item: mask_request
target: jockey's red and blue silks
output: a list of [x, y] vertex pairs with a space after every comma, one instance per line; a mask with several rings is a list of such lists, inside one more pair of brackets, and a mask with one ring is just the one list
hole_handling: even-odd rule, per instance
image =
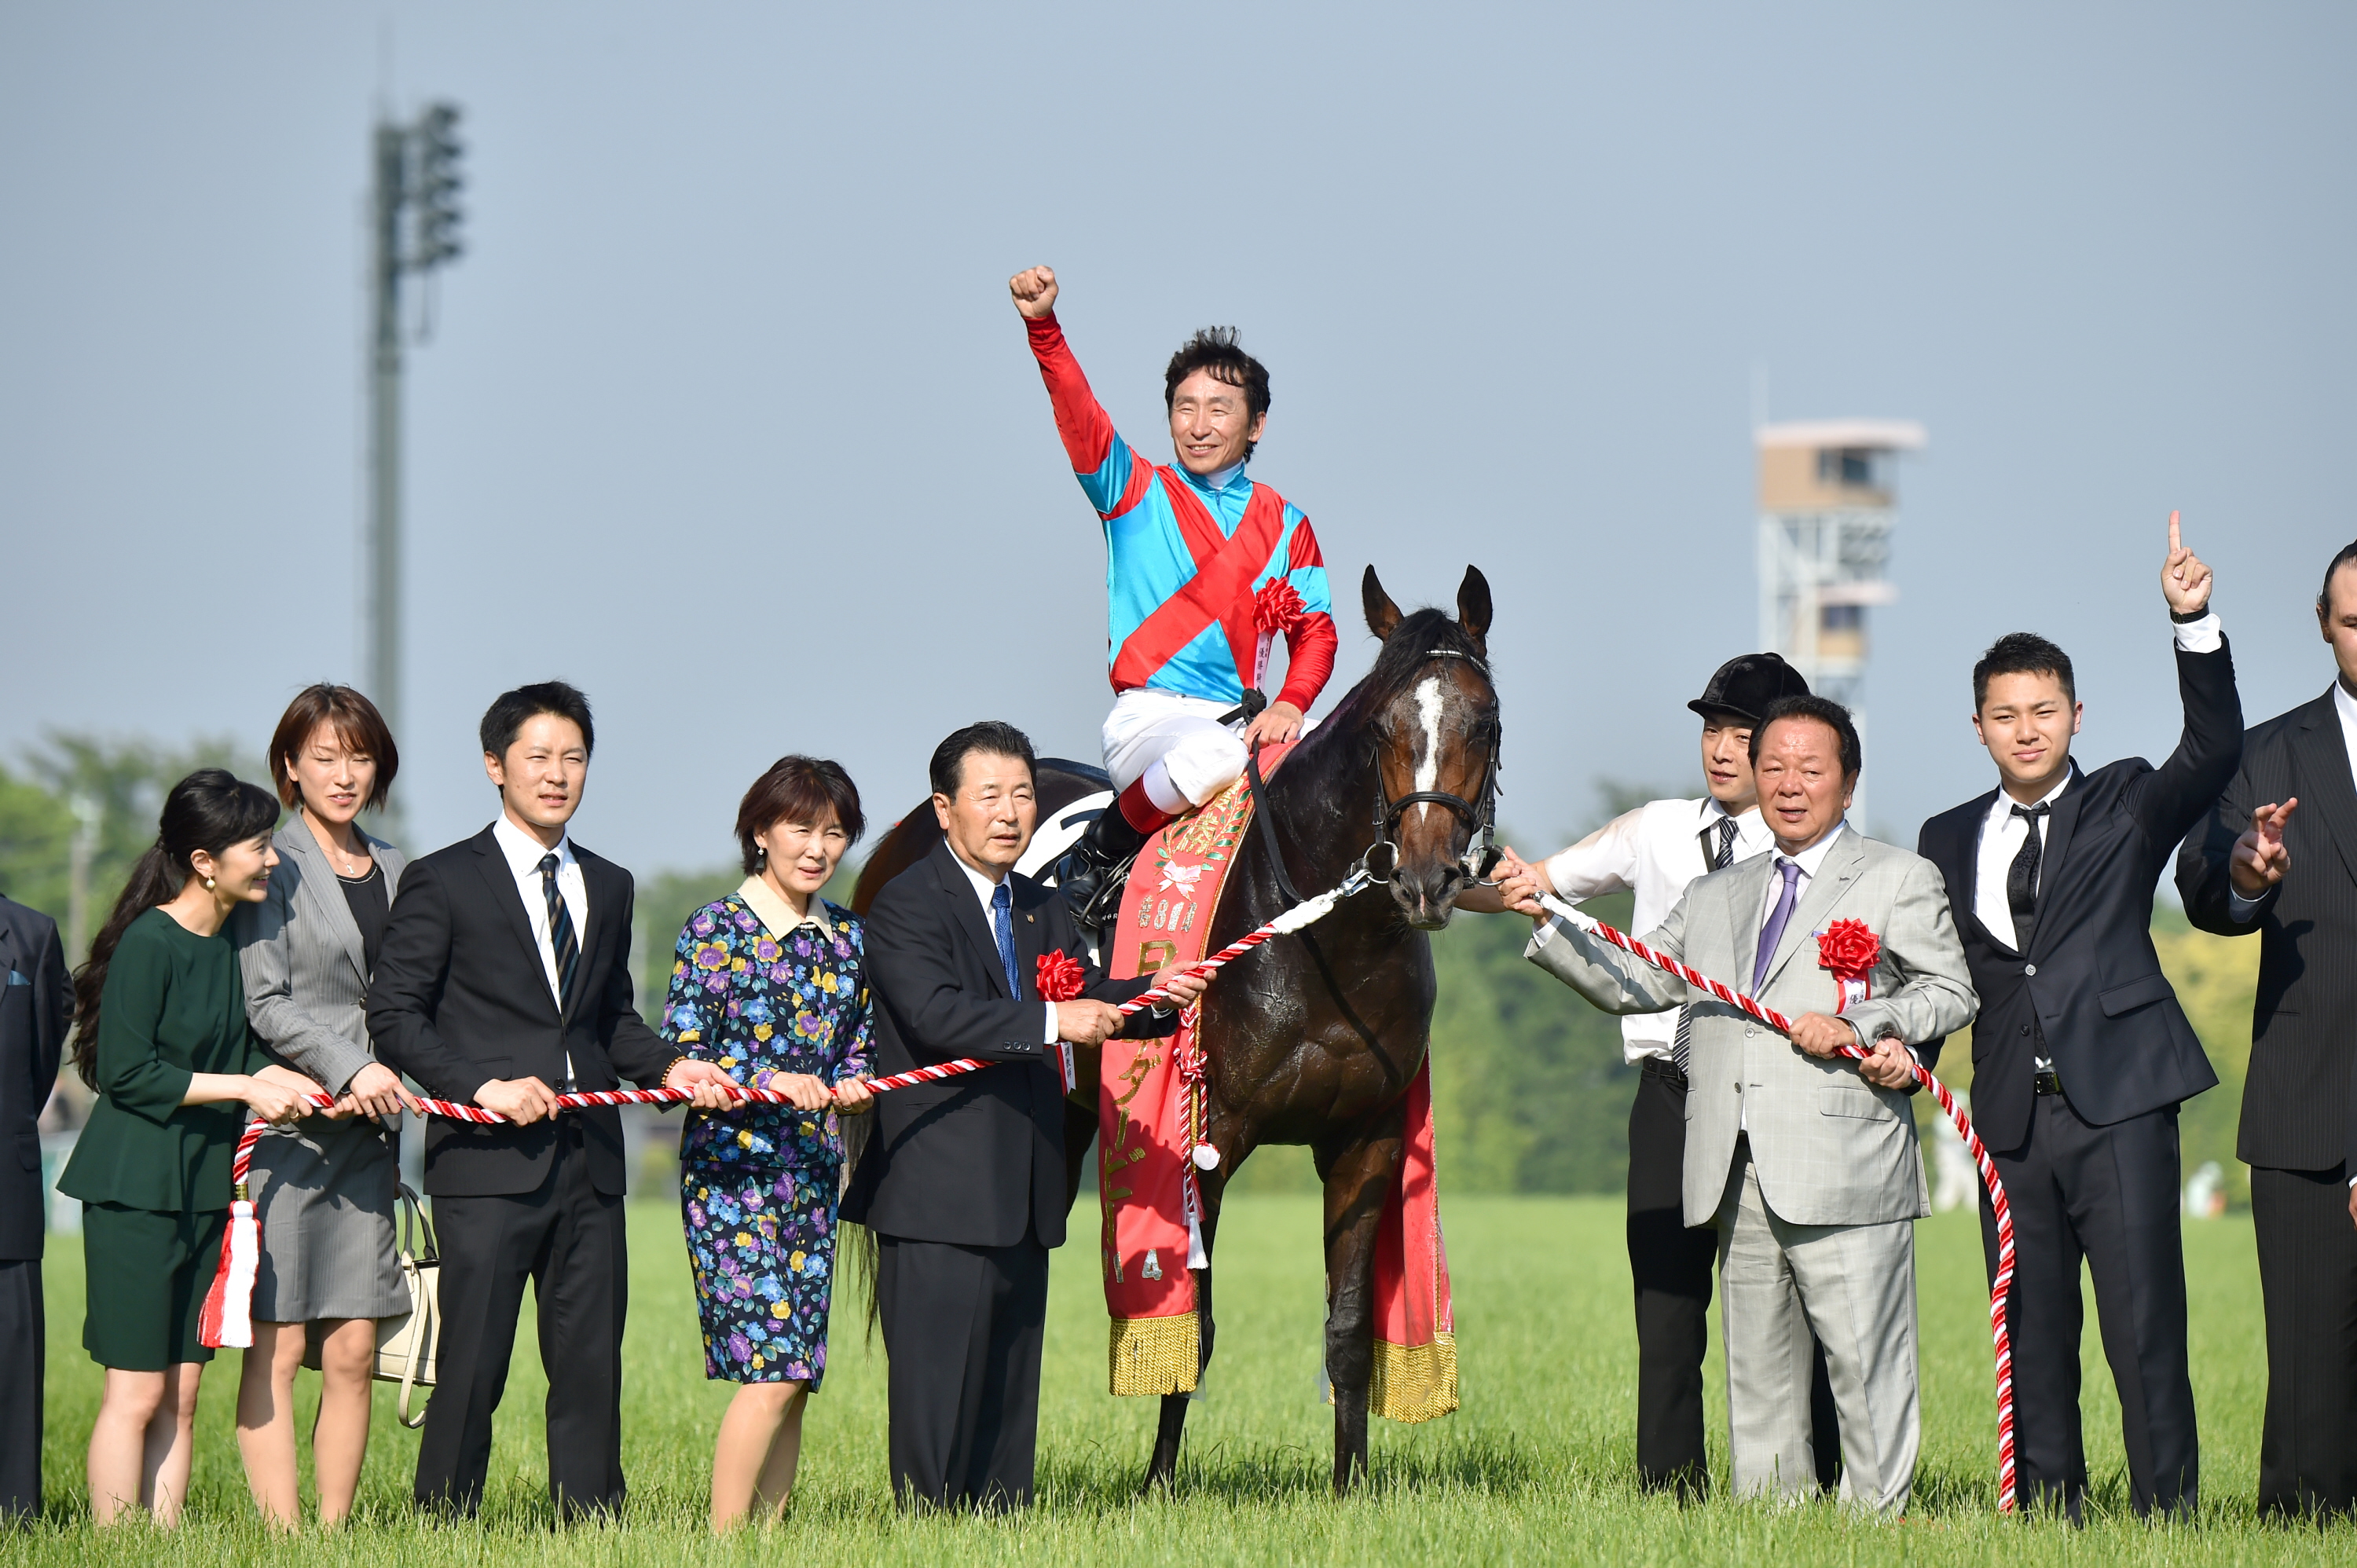
[[1332, 671], [1337, 645], [1325, 567], [1308, 520], [1269, 488], [1239, 476], [1216, 491], [1182, 468], [1141, 461], [1098, 403], [1052, 315], [1028, 323], [1028, 334], [1076, 478], [1103, 521], [1108, 551], [1109, 675], [1116, 692], [1144, 686], [1226, 703], [1237, 703], [1253, 675], [1257, 639], [1253, 596], [1263, 585], [1282, 577], [1299, 594], [1304, 613], [1286, 638], [1288, 660], [1285, 688], [1275, 697], [1307, 713]]

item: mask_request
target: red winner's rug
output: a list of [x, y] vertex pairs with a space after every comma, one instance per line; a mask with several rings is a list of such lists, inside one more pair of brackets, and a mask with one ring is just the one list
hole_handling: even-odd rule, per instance
[[[1196, 1388], [1200, 1358], [1193, 1268], [1204, 1266], [1194, 1151], [1204, 1136], [1204, 1062], [1191, 1010], [1171, 1038], [1105, 1042], [1100, 1089], [1101, 1260], [1110, 1317], [1110, 1388], [1114, 1395], [1185, 1393]], [[1375, 1342], [1371, 1410], [1390, 1419], [1413, 1422], [1445, 1414], [1458, 1407], [1453, 1316], [1437, 1210], [1427, 1065], [1417, 1072], [1405, 1099], [1406, 1134], [1398, 1182], [1387, 1199], [1374, 1262]], [[1106, 968], [1114, 977], [1133, 977], [1202, 958], [1227, 873], [1249, 830], [1254, 796], [1241, 779], [1198, 811], [1166, 827], [1150, 839], [1129, 876], [1118, 926], [1107, 935]], [[1262, 753], [1263, 777], [1274, 772], [1285, 747]]]

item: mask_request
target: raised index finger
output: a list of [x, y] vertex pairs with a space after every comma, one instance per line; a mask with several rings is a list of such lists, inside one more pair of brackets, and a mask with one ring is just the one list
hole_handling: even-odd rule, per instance
[[2172, 510], [2169, 519], [2169, 547], [2172, 556], [2181, 549], [2180, 524], [2180, 515], [2178, 510]]

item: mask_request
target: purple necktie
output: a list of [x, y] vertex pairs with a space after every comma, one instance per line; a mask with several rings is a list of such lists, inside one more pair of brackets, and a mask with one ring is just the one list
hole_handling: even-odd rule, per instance
[[1760, 934], [1751, 990], [1755, 997], [1763, 985], [1781, 937], [1793, 911], [1800, 869], [1796, 862], [1779, 857], [1776, 867], [1783, 884]]

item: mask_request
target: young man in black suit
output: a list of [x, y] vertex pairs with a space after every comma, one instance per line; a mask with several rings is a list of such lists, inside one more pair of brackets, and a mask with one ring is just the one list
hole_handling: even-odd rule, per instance
[[[989, 1069], [879, 1097], [877, 1126], [842, 1206], [842, 1219], [870, 1226], [880, 1242], [877, 1298], [889, 1363], [889, 1467], [900, 1505], [1006, 1507], [1028, 1504], [1033, 1488], [1038, 1390], [1050, 1249], [1064, 1241], [1069, 1201], [1064, 1132], [1065, 1047], [1095, 1047], [1114, 1035], [1160, 1036], [1175, 1026], [1175, 1015], [1124, 1019], [1116, 1009], [1163, 977], [1109, 982], [1089, 960], [1065, 898], [1014, 871], [1036, 824], [1032, 748], [1022, 732], [1004, 723], [979, 723], [951, 735], [934, 752], [930, 773], [944, 842], [882, 889], [866, 918], [866, 946], [879, 1075], [969, 1057], [993, 1062]], [[1062, 951], [1084, 971], [1080, 998], [1049, 1003], [1039, 998], [1036, 969], [1042, 955]], [[1201, 980], [1171, 981], [1180, 1004], [1201, 994]]]
[[2178, 865], [2177, 882], [2192, 923], [2217, 935], [2262, 934], [2250, 1063], [2242, 1104], [2237, 1156], [2248, 1164], [2269, 1363], [2257, 1494], [2262, 1513], [2336, 1515], [2357, 1511], [2357, 542], [2330, 562], [2315, 611], [2338, 665], [2329, 692], [2248, 731], [2240, 768], [2206, 825], [2187, 839]]
[[[2182, 543], [2174, 513], [2161, 583], [2174, 627], [2185, 730], [2176, 749], [2159, 768], [2132, 757], [2084, 773], [2069, 757], [2083, 715], [2069, 660], [2052, 642], [2027, 633], [2002, 637], [1974, 669], [1975, 727], [1998, 769], [2001, 787], [1924, 823], [1919, 851], [1943, 869], [1982, 1008], [1973, 1029], [1974, 1115], [2009, 1197], [2018, 1260], [2009, 1308], [2018, 1488], [2024, 1500], [2081, 1516], [2087, 1476], [2079, 1411], [2083, 1256], [2093, 1274], [2104, 1346], [2121, 1399], [2133, 1506], [2138, 1513], [2190, 1511], [2198, 1500], [2198, 1437], [2187, 1358], [2177, 1105], [2218, 1081], [2159, 964], [2149, 932], [2155, 886], [2173, 850], [2232, 777], [2241, 752], [2241, 714], [2230, 652], [2209, 603], [2212, 575]], [[1986, 1200], [1981, 1209], [1987, 1266], [1996, 1269], [1994, 1217]]]
[[54, 1086], [69, 1021], [70, 993], [61, 942], [53, 918], [0, 897], [0, 971], [5, 971], [5, 988], [0, 988], [0, 1524], [40, 1514], [45, 1327], [41, 1273], [45, 1235], [38, 1121]]
[[472, 1514], [479, 1504], [524, 1285], [533, 1283], [549, 1391], [546, 1407], [550, 1492], [561, 1513], [616, 1510], [624, 1497], [618, 1411], [627, 1285], [621, 1125], [612, 1108], [558, 1112], [557, 1092], [619, 1089], [618, 1071], [642, 1085], [693, 1090], [697, 1106], [724, 1109], [726, 1075], [669, 1048], [635, 1012], [628, 961], [634, 894], [630, 874], [569, 841], [567, 823], [579, 806], [595, 736], [587, 699], [570, 685], [553, 682], [508, 692], [494, 702], [479, 727], [487, 774], [500, 794], [501, 817], [478, 836], [412, 863], [403, 877], [370, 990], [369, 1024], [376, 1054], [437, 1097], [473, 1103], [509, 1118], [502, 1126], [436, 1119], [429, 1122], [424, 1160], [440, 1249], [438, 1383], [427, 1412], [414, 1489], [419, 1506]]

